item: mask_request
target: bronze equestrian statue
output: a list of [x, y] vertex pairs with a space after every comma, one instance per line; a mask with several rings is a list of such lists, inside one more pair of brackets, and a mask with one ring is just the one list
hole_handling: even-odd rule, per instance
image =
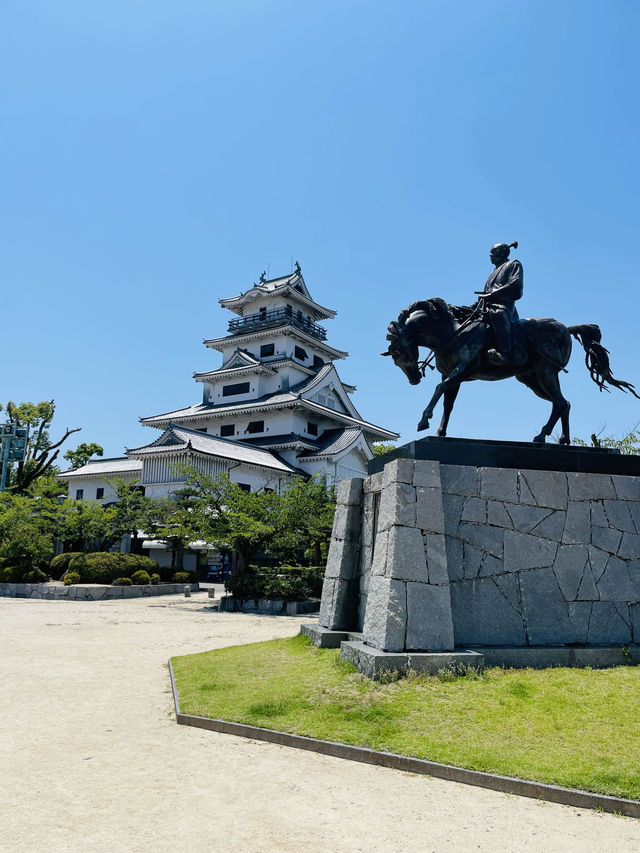
[[510, 248], [517, 248], [517, 242], [509, 245], [501, 243], [491, 247], [490, 258], [495, 267], [474, 306], [451, 306], [439, 297], [417, 302], [404, 309], [388, 328], [388, 350], [381, 355], [393, 357], [395, 364], [401, 368], [412, 385], [419, 384], [431, 357], [419, 363], [419, 346], [432, 349], [436, 367], [442, 377], [418, 424], [418, 431], [427, 428], [440, 397], [444, 398], [444, 412], [437, 435], [444, 438], [454, 403], [462, 382], [480, 379], [494, 381], [514, 376], [540, 397], [552, 403], [551, 417], [532, 441], [542, 444], [560, 419], [562, 428], [560, 444], [570, 444], [569, 416], [570, 404], [562, 395], [558, 374], [568, 363], [572, 348], [571, 335], [581, 343], [585, 351], [585, 362], [591, 377], [601, 391], [611, 385], [640, 398], [631, 384], [613, 377], [607, 351], [602, 345], [600, 328], [594, 323], [567, 327], [553, 319], [519, 319], [515, 305], [523, 291], [523, 271], [519, 260], [509, 260]]

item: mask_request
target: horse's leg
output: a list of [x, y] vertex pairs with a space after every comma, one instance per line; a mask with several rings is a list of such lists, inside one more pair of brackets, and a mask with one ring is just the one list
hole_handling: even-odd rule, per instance
[[547, 437], [552, 431], [557, 422], [561, 417], [563, 431], [559, 441], [563, 444], [570, 444], [569, 427], [569, 417], [570, 403], [562, 396], [558, 375], [558, 370], [549, 364], [537, 370], [535, 374], [525, 379], [520, 379], [540, 397], [552, 402], [552, 409], [550, 417], [537, 436], [533, 438], [533, 443], [544, 443]]
[[437, 385], [433, 395], [426, 408], [417, 427], [418, 432], [428, 428], [430, 419], [432, 418], [434, 409], [440, 398], [447, 390], [453, 386], [459, 386], [460, 382], [464, 381], [464, 375], [471, 363], [471, 359], [458, 364], [444, 380]]
[[436, 435], [440, 437], [445, 437], [449, 420], [454, 404], [455, 400], [460, 389], [460, 383], [445, 389], [443, 396], [443, 406], [444, 410], [439, 429], [437, 431]]

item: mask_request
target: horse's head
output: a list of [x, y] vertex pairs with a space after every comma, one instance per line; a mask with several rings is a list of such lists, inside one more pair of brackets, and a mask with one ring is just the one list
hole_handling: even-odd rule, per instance
[[392, 321], [388, 327], [387, 339], [389, 343], [387, 351], [383, 352], [382, 356], [391, 356], [394, 362], [405, 374], [412, 385], [418, 385], [422, 378], [422, 373], [418, 365], [419, 348], [414, 336], [416, 329], [417, 322], [424, 318], [424, 312], [410, 312], [408, 308], [400, 313], [397, 321]]

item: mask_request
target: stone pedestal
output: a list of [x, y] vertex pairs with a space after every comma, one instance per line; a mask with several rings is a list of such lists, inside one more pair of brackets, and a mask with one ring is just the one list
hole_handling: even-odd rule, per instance
[[[496, 454], [493, 442], [473, 442], [482, 461], [530, 462], [532, 468], [453, 464], [435, 459], [409, 458], [401, 453], [367, 478], [341, 482], [319, 618], [321, 629], [340, 633], [332, 642], [350, 644], [343, 652], [351, 659], [371, 674], [373, 654], [393, 655], [392, 669], [417, 663], [416, 654], [482, 652], [490, 660], [527, 661], [617, 659], [615, 653], [586, 656], [541, 653], [544, 648], [563, 650], [629, 647], [632, 657], [640, 640], [640, 478], [637, 458], [631, 457], [625, 474], [625, 457], [597, 453], [596, 457], [569, 449], [570, 467], [587, 467], [591, 459], [598, 472], [546, 470], [534, 466], [548, 459], [551, 467], [559, 468], [563, 450], [555, 447], [552, 454], [530, 445], [519, 456], [509, 447]], [[416, 455], [433, 454], [451, 460], [450, 439], [431, 440]], [[362, 631], [362, 640], [345, 638], [347, 632]], [[468, 462], [470, 450], [465, 446], [462, 456]], [[609, 463], [615, 473], [602, 473]], [[538, 651], [519, 655], [517, 649]], [[481, 453], [477, 445], [491, 445]]]

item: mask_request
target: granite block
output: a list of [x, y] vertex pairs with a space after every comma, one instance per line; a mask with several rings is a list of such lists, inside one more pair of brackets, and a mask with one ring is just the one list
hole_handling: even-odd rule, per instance
[[406, 594], [406, 582], [387, 578], [374, 578], [370, 586], [363, 629], [363, 639], [366, 644], [385, 651], [402, 651], [404, 647], [407, 617]]
[[567, 508], [565, 529], [562, 538], [562, 544], [588, 544], [590, 540], [591, 523], [590, 514], [590, 508], [588, 503], [570, 502]]
[[336, 503], [351, 506], [360, 506], [363, 486], [363, 478], [350, 478], [339, 481], [337, 492]]
[[359, 551], [358, 543], [352, 540], [335, 539], [331, 538], [325, 573], [325, 576], [335, 578], [340, 577], [350, 579], [355, 577], [358, 571]]
[[601, 601], [623, 601], [627, 602], [636, 600], [636, 592], [630, 578], [627, 565], [623, 560], [611, 555], [604, 571], [597, 583], [598, 594]]
[[447, 572], [451, 581], [462, 579], [464, 574], [463, 543], [457, 538], [450, 536], [444, 536], [446, 560], [447, 562]]
[[576, 642], [576, 631], [568, 616], [568, 610], [553, 572], [551, 568], [542, 568], [521, 572], [519, 576], [520, 590], [529, 645], [538, 645]]
[[387, 567], [385, 575], [396, 579], [427, 582], [428, 576], [423, 537], [421, 531], [417, 528], [394, 526], [389, 532], [387, 558]]
[[476, 497], [468, 497], [464, 503], [460, 520], [474, 522], [482, 524], [486, 523], [487, 517], [487, 501]]
[[332, 536], [336, 539], [356, 540], [360, 537], [361, 520], [361, 507], [358, 505], [346, 505], [338, 503], [335, 510], [334, 516]]
[[450, 535], [456, 535], [459, 526], [465, 497], [442, 492], [442, 503], [444, 519], [444, 532]]
[[430, 584], [443, 585], [447, 585], [449, 581], [446, 547], [444, 534], [430, 533], [425, 536], [425, 545], [429, 582]]
[[612, 554], [617, 553], [621, 543], [623, 534], [611, 528], [592, 527], [591, 532], [591, 543], [595, 546]]
[[516, 504], [518, 500], [517, 479], [517, 471], [513, 469], [501, 468], [480, 468], [480, 496], [487, 499], [512, 502]]
[[509, 529], [513, 529], [513, 523], [510, 516], [507, 511], [503, 502], [489, 500], [487, 503], [487, 519], [489, 524], [491, 525]]
[[450, 587], [455, 641], [457, 645], [525, 645], [526, 639], [522, 617], [499, 588], [492, 578], [453, 582]]
[[553, 566], [553, 570], [564, 597], [568, 601], [572, 601], [577, 598], [587, 563], [588, 559], [587, 545], [559, 545]]
[[613, 602], [609, 601], [593, 602], [588, 634], [588, 642], [596, 644], [601, 643], [607, 643], [626, 644], [631, 642], [631, 629], [621, 616]]
[[640, 606], [639, 602], [634, 604], [630, 605], [630, 615], [632, 627], [633, 642], [640, 643]]
[[460, 524], [458, 534], [459, 538], [472, 545], [497, 557], [502, 557], [505, 538], [512, 531], [505, 531], [500, 528], [483, 525], [482, 526], [464, 522]]
[[566, 512], [562, 510], [554, 510], [530, 531], [532, 535], [538, 536], [556, 542], [561, 541], [566, 524]]
[[594, 580], [597, 582], [604, 571], [610, 555], [606, 552], [594, 546], [590, 545], [588, 547], [589, 558], [593, 573]]
[[640, 535], [625, 532], [622, 536], [622, 540], [618, 550], [618, 555], [625, 559], [636, 559], [640, 558]]
[[464, 543], [463, 547], [464, 559], [464, 579], [474, 579], [479, 575], [485, 554], [485, 552], [468, 543]]
[[405, 458], [399, 458], [387, 463], [384, 468], [383, 488], [394, 482], [398, 482], [413, 485], [414, 467], [414, 460]]
[[389, 531], [380, 531], [376, 537], [371, 566], [371, 576], [385, 576], [387, 573], [388, 553]]
[[506, 503], [505, 507], [512, 521], [512, 528], [520, 532], [528, 533], [545, 519], [551, 515], [552, 509], [530, 506], [522, 504], [510, 504]]
[[589, 601], [598, 600], [599, 596], [592, 570], [590, 565], [586, 565], [581, 582], [577, 594], [576, 599], [580, 601]]
[[440, 464], [440, 474], [443, 492], [465, 496], [478, 494], [478, 469], [474, 466], [452, 465], [446, 465]]
[[623, 500], [640, 502], [640, 477], [617, 475], [613, 475], [611, 479], [613, 483], [617, 498]]
[[520, 503], [534, 503], [538, 506], [559, 510], [567, 509], [568, 498], [566, 473], [554, 471], [540, 471], [527, 469], [519, 472]]
[[437, 488], [416, 487], [416, 525], [421, 529], [428, 532], [439, 533], [444, 533], [445, 529], [445, 525], [442, 494], [441, 490]]
[[604, 509], [604, 501], [590, 501], [590, 522], [592, 526], [609, 527], [609, 522]]
[[591, 615], [592, 605], [592, 601], [576, 601], [568, 603], [568, 609], [569, 617], [574, 627], [576, 634], [576, 642], [581, 643], [587, 643], [589, 624]]
[[603, 474], [567, 473], [567, 478], [569, 490], [569, 499], [572, 501], [584, 501], [600, 499], [615, 499], [616, 495], [610, 475]]
[[504, 531], [504, 565], [505, 571], [515, 571], [546, 567], [553, 564], [558, 546], [553, 542], [527, 534], [510, 531]]
[[628, 503], [620, 500], [604, 500], [604, 509], [610, 526], [622, 531], [634, 534], [636, 533], [635, 525], [631, 516]]
[[416, 460], [413, 475], [413, 485], [429, 488], [441, 488], [440, 465], [438, 461], [424, 460]]
[[407, 587], [407, 618], [406, 649], [415, 650], [449, 651], [454, 648], [454, 641], [450, 594], [448, 586], [434, 586], [430, 584], [408, 582]]

